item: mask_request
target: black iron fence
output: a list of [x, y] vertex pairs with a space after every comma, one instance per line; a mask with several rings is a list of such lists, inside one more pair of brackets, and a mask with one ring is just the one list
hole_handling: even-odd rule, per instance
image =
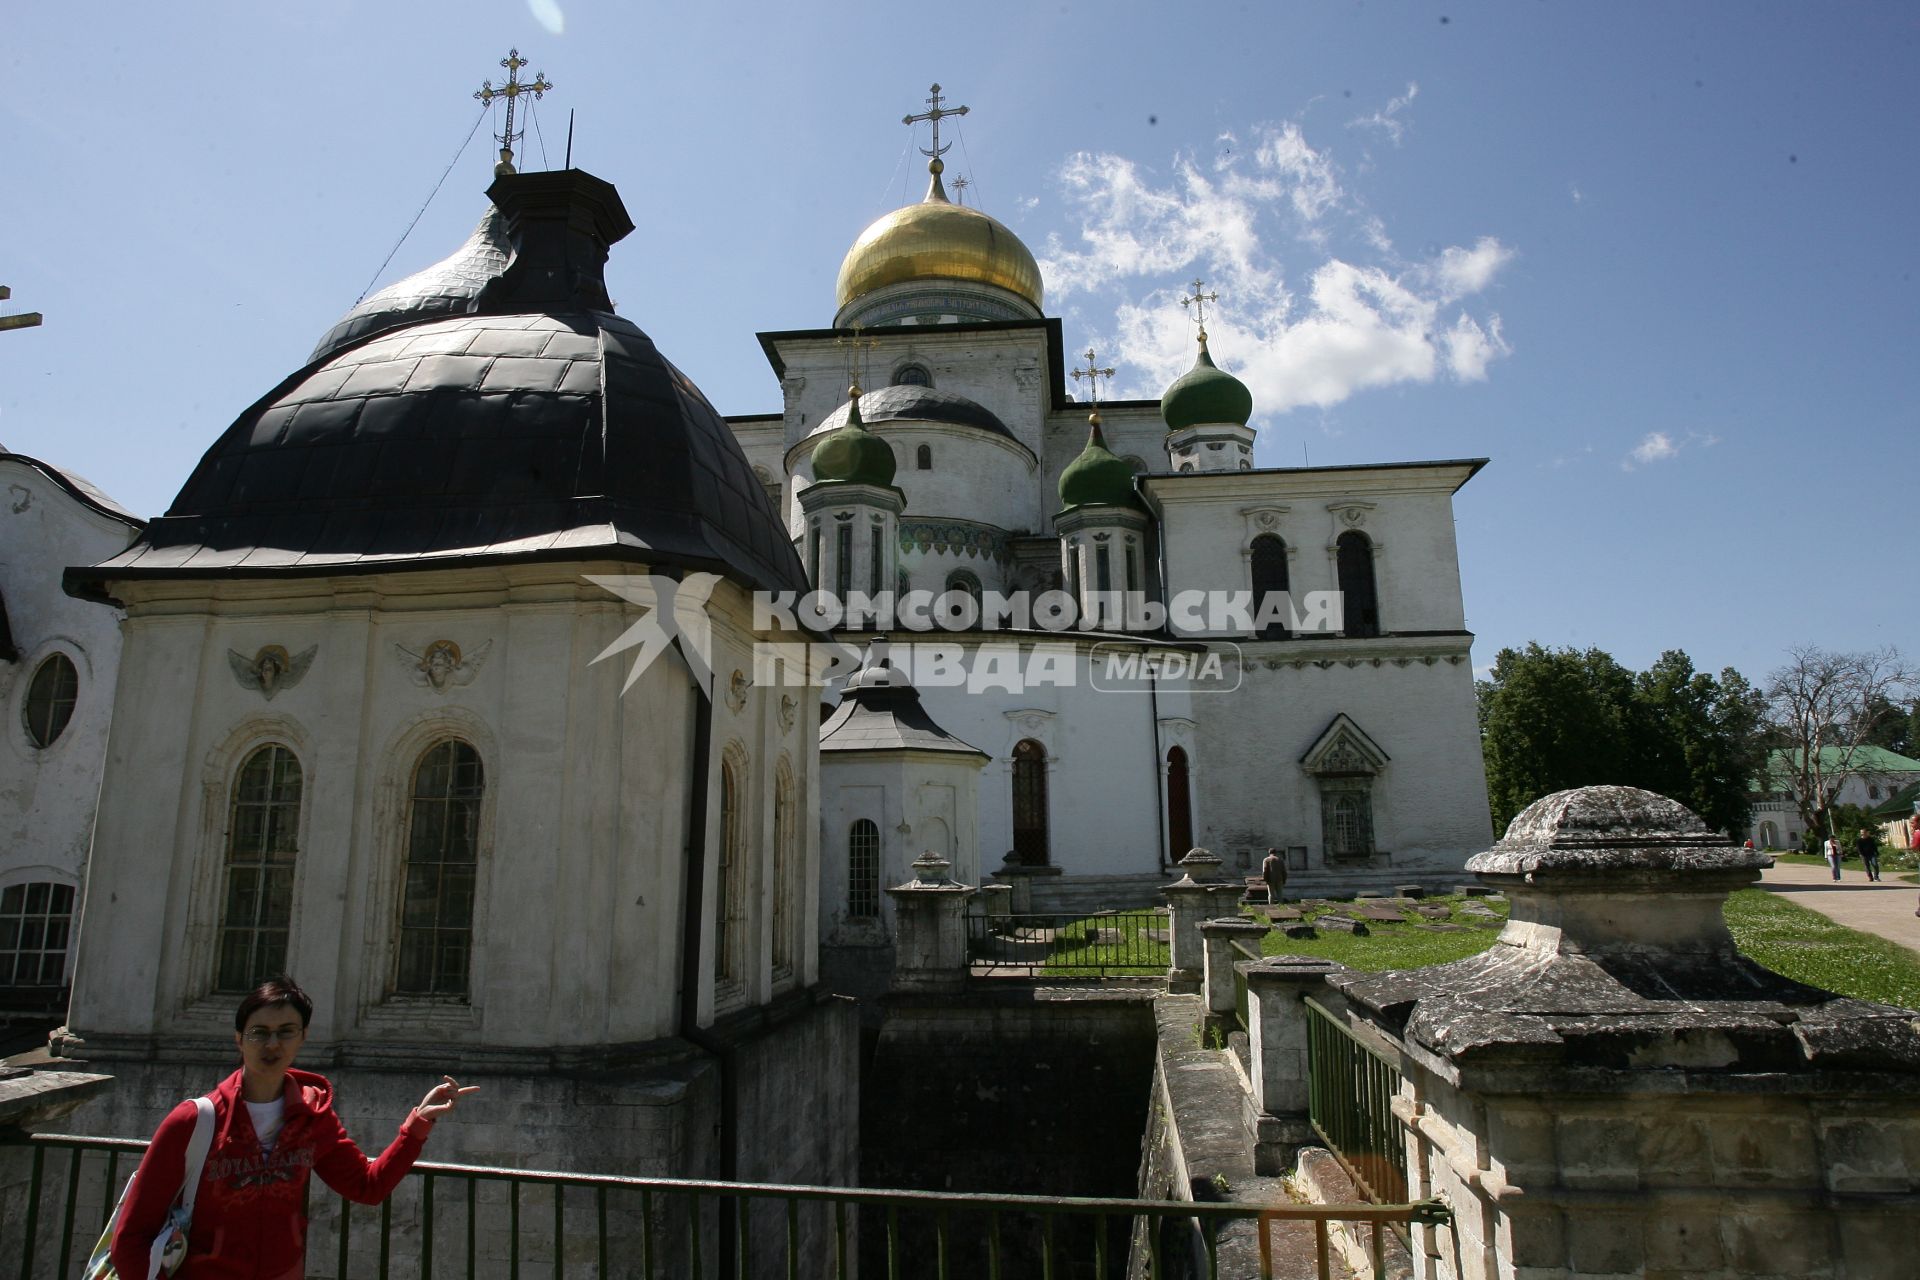
[[1162, 910], [1142, 909], [1092, 915], [1040, 914], [970, 916], [967, 920], [970, 966], [976, 977], [1023, 973], [1047, 978], [1161, 974], [1169, 968], [1168, 917]]
[[1343, 1020], [1312, 999], [1306, 997], [1308, 1041], [1310, 1120], [1313, 1128], [1366, 1197], [1377, 1204], [1403, 1201], [1408, 1193], [1405, 1128], [1391, 1109], [1402, 1079], [1397, 1065], [1356, 1035]]
[[[623, 1276], [739, 1280], [749, 1277], [846, 1277], [854, 1273], [860, 1214], [876, 1215], [886, 1278], [967, 1276], [1110, 1277], [1124, 1268], [1153, 1277], [1199, 1273], [1217, 1279], [1219, 1235], [1238, 1221], [1254, 1225], [1263, 1280], [1274, 1275], [1276, 1226], [1287, 1221], [1312, 1224], [1318, 1277], [1330, 1277], [1329, 1226], [1448, 1221], [1444, 1205], [1264, 1205], [899, 1191], [589, 1175], [422, 1162], [381, 1207], [355, 1206], [309, 1187], [308, 1276], [417, 1277]], [[76, 1275], [146, 1143], [120, 1139], [35, 1134], [7, 1141], [29, 1145], [31, 1170], [24, 1201], [7, 1204], [8, 1238], [19, 1228], [17, 1280]]]

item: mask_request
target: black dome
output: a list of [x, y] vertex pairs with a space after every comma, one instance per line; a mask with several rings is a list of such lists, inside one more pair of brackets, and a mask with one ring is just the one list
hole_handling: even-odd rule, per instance
[[[860, 404], [863, 421], [870, 426], [893, 420], [925, 421], [975, 428], [1015, 440], [1013, 433], [987, 408], [966, 397], [918, 385], [896, 385], [862, 394]], [[848, 410], [843, 403], [808, 434], [819, 435], [844, 425]]]
[[440, 316], [466, 314], [484, 287], [504, 270], [511, 256], [505, 220], [497, 206], [490, 206], [470, 237], [454, 254], [363, 299], [333, 326], [309, 355], [309, 361], [319, 361], [375, 334]]
[[208, 451], [169, 509], [127, 553], [73, 576], [81, 585], [121, 578], [352, 572], [498, 561], [608, 558], [712, 570], [754, 588], [806, 590], [802, 566], [737, 440], [706, 399], [638, 327], [612, 313], [600, 275], [607, 247], [632, 228], [611, 185], [571, 170], [502, 177], [488, 192], [506, 216], [515, 256], [467, 305], [472, 313], [405, 324], [309, 364], [247, 410]]

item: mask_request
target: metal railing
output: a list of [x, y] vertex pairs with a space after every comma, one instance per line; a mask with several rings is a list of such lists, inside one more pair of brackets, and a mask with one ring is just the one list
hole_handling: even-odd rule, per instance
[[1052, 914], [991, 915], [967, 917], [970, 969], [977, 977], [1019, 972], [1051, 978], [1160, 974], [1169, 968], [1168, 916], [1151, 908], [1090, 915]]
[[1241, 942], [1237, 939], [1229, 939], [1229, 945], [1234, 955], [1233, 974], [1235, 997], [1235, 1016], [1241, 1031], [1250, 1033], [1250, 1003], [1247, 978], [1239, 969], [1237, 960], [1258, 962], [1263, 958], [1260, 951]]
[[[1262, 1205], [838, 1188], [580, 1174], [421, 1162], [380, 1207], [355, 1206], [322, 1191], [317, 1205], [309, 1182], [307, 1275], [432, 1277], [609, 1276], [739, 1279], [752, 1277], [905, 1276], [1108, 1277], [1122, 1266], [1157, 1280], [1189, 1265], [1217, 1280], [1222, 1232], [1238, 1221], [1254, 1224], [1262, 1280], [1274, 1275], [1275, 1227], [1288, 1221], [1312, 1224], [1318, 1276], [1328, 1279], [1331, 1224], [1446, 1223], [1451, 1217], [1445, 1205]], [[123, 1181], [147, 1146], [142, 1141], [61, 1135], [10, 1138], [32, 1150], [22, 1225], [17, 1280], [72, 1276], [103, 1227]], [[862, 1213], [876, 1214], [870, 1266], [856, 1268]]]
[[1402, 1079], [1397, 1065], [1356, 1035], [1343, 1020], [1310, 997], [1306, 997], [1310, 1124], [1365, 1196], [1376, 1204], [1404, 1201], [1408, 1193], [1405, 1127], [1391, 1109]]

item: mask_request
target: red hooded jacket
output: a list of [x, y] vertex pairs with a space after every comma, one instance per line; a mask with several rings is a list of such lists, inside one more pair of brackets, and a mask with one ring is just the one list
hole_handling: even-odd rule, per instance
[[[319, 1075], [290, 1068], [286, 1074], [284, 1119], [271, 1155], [263, 1152], [247, 1108], [241, 1104], [242, 1072], [237, 1071], [208, 1095], [214, 1107], [214, 1134], [197, 1193], [181, 1280], [298, 1280], [302, 1276], [307, 1222], [302, 1209], [310, 1172], [349, 1200], [370, 1205], [384, 1200], [412, 1167], [433, 1124], [411, 1112], [388, 1148], [372, 1162], [360, 1151], [333, 1110], [331, 1084]], [[145, 1280], [151, 1244], [182, 1188], [187, 1147], [197, 1118], [191, 1099], [175, 1107], [162, 1122], [137, 1170], [111, 1250], [118, 1275]]]

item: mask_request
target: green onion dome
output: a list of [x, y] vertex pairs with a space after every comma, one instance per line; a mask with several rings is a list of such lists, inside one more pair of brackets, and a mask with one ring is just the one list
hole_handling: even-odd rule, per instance
[[1098, 412], [1089, 415], [1090, 432], [1085, 449], [1062, 471], [1057, 491], [1065, 509], [1088, 505], [1136, 505], [1133, 469], [1128, 463], [1109, 450], [1102, 435]]
[[897, 465], [891, 446], [864, 426], [859, 409], [860, 390], [857, 384], [850, 388], [849, 412], [845, 423], [822, 438], [812, 454], [815, 481], [836, 481], [885, 486], [892, 485]]
[[1171, 430], [1179, 430], [1196, 425], [1226, 423], [1245, 425], [1251, 417], [1253, 407], [1251, 393], [1239, 379], [1215, 366], [1209, 354], [1206, 337], [1202, 332], [1198, 357], [1194, 366], [1171, 385], [1162, 396], [1161, 413]]

